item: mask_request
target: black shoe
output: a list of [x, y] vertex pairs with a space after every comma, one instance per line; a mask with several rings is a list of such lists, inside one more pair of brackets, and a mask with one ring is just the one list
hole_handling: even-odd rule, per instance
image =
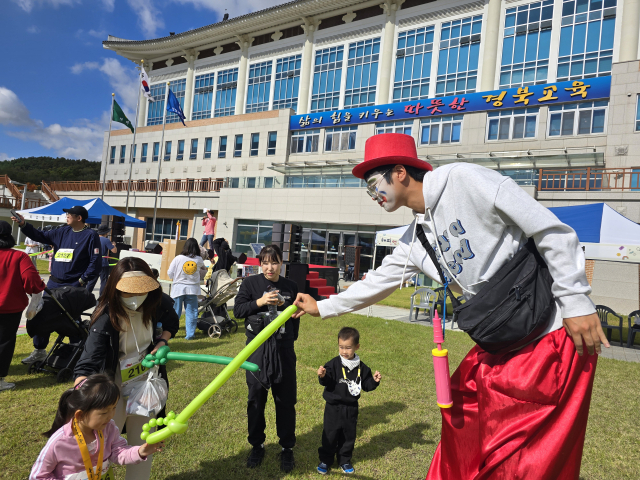
[[281, 466], [281, 470], [286, 473], [288, 473], [292, 471], [295, 465], [294, 457], [292, 449], [287, 448], [283, 448], [280, 454]]
[[254, 446], [251, 451], [247, 459], [247, 468], [255, 468], [261, 465], [265, 454], [264, 446]]

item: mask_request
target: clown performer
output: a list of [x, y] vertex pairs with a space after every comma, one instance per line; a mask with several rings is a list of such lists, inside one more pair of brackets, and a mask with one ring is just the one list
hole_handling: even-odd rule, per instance
[[[470, 302], [496, 273], [530, 242], [531, 248], [548, 266], [548, 312], [540, 330], [524, 342], [519, 342], [505, 352], [491, 353], [477, 345], [468, 353], [452, 376], [453, 408], [442, 409], [441, 441], [436, 450], [426, 480], [509, 479], [578, 479], [597, 358], [602, 344], [609, 346], [589, 296], [591, 289], [585, 274], [585, 260], [576, 233], [530, 196], [511, 179], [484, 167], [466, 163], [453, 163], [434, 170], [430, 164], [418, 159], [414, 139], [409, 135], [391, 133], [375, 135], [366, 141], [365, 160], [353, 169], [353, 175], [367, 181], [367, 193], [389, 213], [403, 207], [412, 208], [415, 218], [392, 254], [386, 256], [380, 267], [342, 293], [317, 303], [310, 295], [299, 294], [294, 305], [299, 306], [298, 317], [304, 313], [329, 318], [361, 309], [381, 301], [413, 275], [420, 272], [441, 283], [449, 283]], [[513, 335], [516, 325], [497, 321], [505, 338]], [[479, 314], [491, 318], [492, 309]]]

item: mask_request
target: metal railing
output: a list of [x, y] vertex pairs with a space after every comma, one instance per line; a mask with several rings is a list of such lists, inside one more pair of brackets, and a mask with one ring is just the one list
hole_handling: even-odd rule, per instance
[[50, 186], [47, 182], [43, 181], [42, 180], [41, 185], [42, 190], [47, 197], [53, 202], [57, 202], [60, 198], [56, 193]]
[[585, 167], [585, 168], [545, 170], [539, 169], [538, 187], [538, 191], [636, 191], [640, 192], [640, 167], [622, 168], [611, 168]]
[[[221, 178], [206, 178], [202, 179], [160, 179], [159, 192], [219, 192], [223, 186], [224, 180]], [[63, 192], [102, 192], [102, 181], [58, 181], [56, 182], [51, 182], [46, 186], [50, 191]], [[155, 192], [157, 181], [153, 179], [145, 180], [130, 180], [130, 192]], [[105, 184], [105, 192], [126, 192], [129, 181], [125, 180], [108, 180]]]

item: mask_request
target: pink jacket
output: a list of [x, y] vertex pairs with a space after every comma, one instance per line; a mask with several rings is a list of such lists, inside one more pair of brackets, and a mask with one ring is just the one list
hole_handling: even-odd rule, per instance
[[[64, 479], [69, 475], [86, 471], [79, 448], [71, 427], [71, 421], [55, 432], [49, 439], [32, 468], [29, 480], [51, 480]], [[107, 461], [120, 465], [140, 463], [147, 460], [138, 454], [139, 446], [128, 446], [126, 441], [121, 435], [113, 420], [103, 430], [105, 442], [103, 458], [103, 472], [106, 472]], [[97, 462], [99, 451], [97, 447], [94, 452], [90, 455], [94, 469]], [[93, 439], [85, 439], [90, 445]], [[94, 432], [96, 440], [98, 432]]]
[[[215, 235], [215, 227], [217, 220], [210, 212], [207, 212], [208, 219], [203, 219], [202, 225], [205, 226], [205, 230], [204, 234], [207, 235]], [[212, 248], [211, 246], [208, 248]]]

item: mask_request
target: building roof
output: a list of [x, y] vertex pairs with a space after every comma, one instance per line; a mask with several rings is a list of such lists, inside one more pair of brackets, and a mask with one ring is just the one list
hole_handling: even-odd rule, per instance
[[184, 32], [154, 39], [144, 40], [129, 40], [109, 35], [107, 40], [103, 42], [103, 47], [132, 60], [151, 60], [163, 58], [172, 53], [179, 53], [193, 48], [200, 49], [204, 46], [220, 44], [231, 41], [235, 41], [239, 35], [259, 33], [263, 30], [274, 30], [304, 23], [304, 17], [332, 16], [373, 5], [380, 4], [380, 0], [295, 0], [290, 2], [278, 5]]

